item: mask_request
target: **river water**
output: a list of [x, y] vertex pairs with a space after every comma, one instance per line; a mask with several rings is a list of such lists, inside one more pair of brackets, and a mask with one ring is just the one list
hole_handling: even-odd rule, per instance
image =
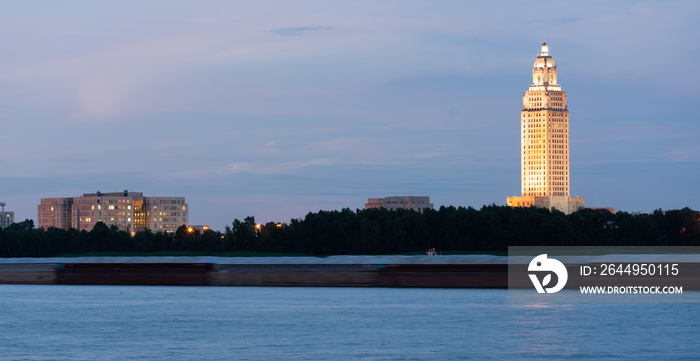
[[697, 359], [700, 309], [696, 304], [580, 304], [528, 305], [508, 304], [507, 290], [441, 289], [204, 287], [0, 285], [0, 358], [10, 360], [376, 360], [541, 359], [547, 357], [558, 359], [616, 359], [620, 358]]

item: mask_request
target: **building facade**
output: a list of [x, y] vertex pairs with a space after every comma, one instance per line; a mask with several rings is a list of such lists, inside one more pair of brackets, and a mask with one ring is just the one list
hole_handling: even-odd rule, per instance
[[150, 229], [155, 232], [163, 231], [164, 232], [174, 232], [183, 224], [188, 225], [188, 206], [185, 202], [185, 197], [145, 197], [146, 219], [146, 228]]
[[521, 197], [507, 197], [507, 205], [515, 207], [531, 207], [554, 208], [568, 214], [584, 207], [583, 197], [570, 197], [569, 117], [566, 94], [558, 83], [556, 63], [549, 54], [548, 45], [543, 43], [541, 52], [533, 64], [532, 81], [528, 91], [524, 92], [521, 119]]
[[42, 198], [37, 213], [37, 227], [47, 229], [52, 227], [64, 229], [76, 228], [78, 227], [71, 227], [72, 223], [72, 210], [73, 198]]
[[7, 205], [3, 202], [0, 202], [0, 229], [2, 229], [8, 227], [14, 223], [14, 212], [10, 211], [5, 211], [5, 205]]
[[404, 209], [413, 210], [419, 212], [423, 212], [427, 209], [434, 209], [433, 205], [430, 201], [429, 197], [423, 196], [393, 196], [395, 197], [375, 198], [369, 198], [367, 203], [365, 205], [365, 209], [383, 208], [390, 210]]
[[41, 203], [38, 207], [38, 228], [46, 229], [51, 227], [91, 231], [97, 222], [102, 222], [109, 226], [115, 226], [122, 230], [131, 232], [149, 229], [155, 232], [175, 232], [180, 226], [188, 224], [188, 207], [184, 197], [144, 197], [142, 192], [130, 192], [126, 190], [122, 192], [104, 193], [100, 192], [84, 194], [80, 197], [66, 198], [42, 198]]

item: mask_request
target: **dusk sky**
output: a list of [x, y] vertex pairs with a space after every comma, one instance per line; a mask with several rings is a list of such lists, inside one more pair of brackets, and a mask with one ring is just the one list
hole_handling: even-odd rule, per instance
[[321, 210], [363, 208], [367, 198], [400, 195], [430, 196], [436, 208], [445, 205], [480, 207], [485, 204], [505, 205], [506, 197], [520, 195], [520, 115], [523, 94], [531, 82], [531, 67], [545, 40], [557, 65], [559, 82], [569, 98], [571, 150], [571, 196], [583, 196], [587, 207], [609, 207], [628, 212], [650, 212], [656, 209], [700, 208], [700, 1], [400, 1], [166, 1], [13, 1], [0, 3], [0, 198], [18, 221], [37, 218], [37, 206], [41, 197], [72, 197], [93, 192], [138, 191], [147, 196], [186, 196], [191, 222], [222, 230], [236, 218], [255, 216], [257, 221], [287, 221]]

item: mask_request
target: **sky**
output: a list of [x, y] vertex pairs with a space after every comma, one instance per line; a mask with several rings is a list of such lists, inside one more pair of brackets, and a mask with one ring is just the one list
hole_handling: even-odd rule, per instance
[[402, 195], [430, 196], [435, 207], [505, 205], [506, 197], [520, 195], [520, 115], [523, 94], [531, 82], [532, 65], [544, 41], [557, 64], [558, 80], [567, 93], [570, 118], [571, 196], [583, 196], [587, 207], [609, 207], [628, 212], [650, 212], [656, 209], [700, 208], [700, 66], [700, 2], [690, 1], [386, 1], [65, 1], [2, 1], [0, 7], [0, 199], [18, 220], [35, 219], [41, 197], [72, 197], [94, 192], [136, 191], [148, 196], [186, 196], [191, 224], [207, 224], [220, 231], [234, 220], [254, 216], [258, 222], [287, 221], [321, 210], [362, 209], [368, 198]]

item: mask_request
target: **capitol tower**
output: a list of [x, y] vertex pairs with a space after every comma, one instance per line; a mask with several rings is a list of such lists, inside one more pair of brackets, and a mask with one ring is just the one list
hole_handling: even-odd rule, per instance
[[584, 203], [583, 197], [570, 197], [569, 115], [566, 94], [558, 83], [556, 64], [549, 54], [547, 43], [543, 43], [541, 52], [533, 64], [533, 79], [528, 91], [524, 92], [521, 116], [521, 197], [507, 197], [507, 205], [514, 207], [531, 207], [554, 208], [567, 214], [571, 213], [583, 207]]

